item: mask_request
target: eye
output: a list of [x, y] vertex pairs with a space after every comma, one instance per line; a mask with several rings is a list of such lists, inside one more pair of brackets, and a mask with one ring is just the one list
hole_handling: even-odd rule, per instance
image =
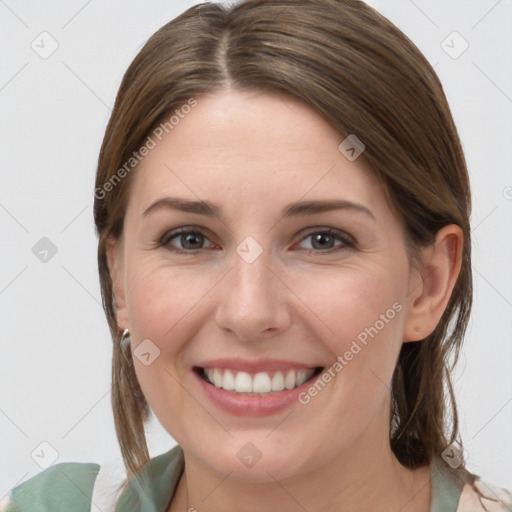
[[[206, 248], [204, 245], [208, 241], [210, 248], [214, 246], [203, 232], [197, 229], [181, 228], [179, 229], [165, 233], [158, 241], [158, 247], [165, 247], [170, 250], [179, 253], [193, 253]], [[332, 252], [346, 248], [352, 248], [356, 245], [353, 239], [348, 235], [340, 231], [330, 228], [312, 230], [303, 238], [301, 242], [311, 239], [311, 247], [302, 247], [313, 252]], [[338, 245], [333, 245], [337, 240]]]
[[[312, 231], [302, 239], [303, 241], [311, 239], [311, 247], [305, 249], [310, 249], [314, 251], [330, 252], [348, 247], [355, 247], [355, 243], [352, 238], [342, 232], [329, 228], [320, 230]], [[336, 246], [333, 245], [337, 239], [340, 243]]]
[[[201, 231], [183, 228], [181, 229], [165, 233], [159, 241], [159, 246], [165, 246], [171, 250], [180, 253], [191, 252], [204, 249], [203, 245], [208, 239]], [[175, 239], [182, 247], [176, 247], [171, 241]]]

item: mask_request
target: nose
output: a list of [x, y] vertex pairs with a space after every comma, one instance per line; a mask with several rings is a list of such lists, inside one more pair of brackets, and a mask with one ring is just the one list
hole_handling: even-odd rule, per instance
[[224, 280], [218, 307], [215, 314], [215, 320], [220, 328], [233, 334], [240, 340], [245, 342], [262, 340], [277, 335], [287, 329], [291, 321], [289, 297], [290, 292], [278, 275], [270, 267], [268, 259], [264, 252], [254, 261], [249, 263], [236, 254], [234, 258], [234, 267]]

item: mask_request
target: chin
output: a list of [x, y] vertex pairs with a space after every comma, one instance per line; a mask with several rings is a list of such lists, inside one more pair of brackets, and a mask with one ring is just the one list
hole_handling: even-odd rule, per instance
[[[264, 441], [253, 443], [249, 441], [229, 443], [215, 450], [208, 450], [206, 457], [200, 456], [201, 462], [223, 476], [229, 475], [233, 479], [249, 483], [262, 483], [289, 478], [306, 471], [312, 461], [308, 462], [308, 458], [303, 449], [289, 447], [286, 453], [281, 444], [276, 445]], [[298, 461], [297, 453], [302, 455]]]

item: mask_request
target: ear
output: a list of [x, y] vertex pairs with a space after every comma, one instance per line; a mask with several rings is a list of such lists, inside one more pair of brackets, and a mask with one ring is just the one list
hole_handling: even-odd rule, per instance
[[126, 304], [124, 280], [124, 268], [122, 244], [122, 239], [116, 240], [112, 238], [107, 239], [106, 248], [107, 260], [111, 278], [114, 298], [117, 323], [120, 329], [123, 330], [129, 327], [129, 318]]
[[444, 227], [438, 231], [435, 242], [424, 249], [422, 254], [423, 262], [422, 267], [411, 272], [409, 287], [407, 316], [404, 328], [403, 342], [422, 340], [431, 334], [435, 329], [447, 306], [460, 271], [462, 263], [462, 253], [464, 238], [461, 228], [453, 223]]

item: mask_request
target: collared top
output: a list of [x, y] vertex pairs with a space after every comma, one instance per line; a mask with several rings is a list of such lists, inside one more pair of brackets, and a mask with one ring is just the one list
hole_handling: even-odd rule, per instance
[[[174, 495], [185, 466], [183, 451], [179, 444], [168, 451], [151, 459], [138, 474], [130, 478], [126, 485], [122, 485], [123, 481], [123, 474], [118, 465], [105, 464], [65, 462], [53, 465], [14, 488], [0, 503], [0, 511], [13, 512], [166, 512]], [[481, 499], [468, 483], [462, 487], [457, 482], [450, 467], [439, 457], [431, 461], [432, 495], [430, 512], [512, 512], [512, 493], [508, 490], [494, 486], [479, 479], [476, 485], [487, 498]]]

